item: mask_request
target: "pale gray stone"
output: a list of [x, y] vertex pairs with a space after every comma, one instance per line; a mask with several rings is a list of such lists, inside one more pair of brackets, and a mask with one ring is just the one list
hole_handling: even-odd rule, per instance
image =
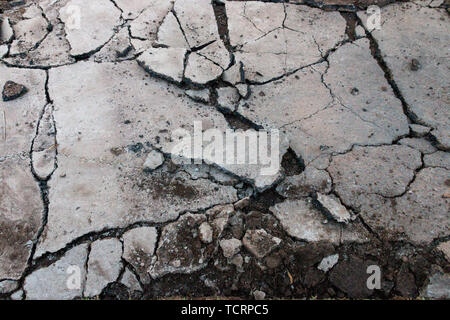
[[152, 48], [147, 50], [136, 59], [144, 69], [153, 74], [176, 83], [181, 83], [184, 71], [184, 61], [186, 53], [186, 49], [182, 48]]
[[331, 255], [324, 258], [322, 260], [319, 264], [317, 268], [322, 271], [325, 272], [327, 272], [338, 262], [339, 258], [339, 254], [333, 254], [335, 255]]
[[231, 63], [231, 56], [227, 49], [226, 49], [222, 40], [216, 40], [211, 44], [203, 48], [197, 52], [201, 55], [212, 61], [223, 69], [227, 69]]
[[23, 300], [24, 298], [24, 291], [21, 289], [17, 291], [10, 296], [11, 300]]
[[244, 236], [242, 242], [245, 248], [252, 254], [259, 259], [263, 258], [272, 251], [279, 246], [282, 240], [276, 237], [274, 237], [268, 233], [263, 229], [259, 229], [257, 230], [248, 230]]
[[144, 168], [152, 170], [154, 170], [161, 166], [162, 165], [164, 161], [164, 157], [162, 153], [156, 150], [152, 150], [147, 156], [147, 157], [144, 163]]
[[355, 27], [355, 31], [356, 37], [365, 37], [366, 35], [365, 30], [362, 26], [358, 25]]
[[114, 282], [118, 279], [122, 266], [121, 258], [122, 256], [122, 245], [119, 240], [113, 238], [109, 239], [98, 240], [92, 243], [87, 266], [87, 275], [84, 293], [84, 297], [93, 297], [99, 295], [102, 291], [109, 283]]
[[[61, 8], [60, 13], [60, 19], [64, 22], [66, 37], [70, 44], [70, 53], [73, 57], [91, 53], [100, 48], [112, 38], [114, 34], [114, 28], [119, 25], [121, 21], [120, 17], [121, 13], [114, 5], [111, 1], [105, 0], [92, 1], [86, 0], [70, 0], [65, 7]], [[79, 11], [81, 17], [75, 17]], [[79, 25], [77, 25], [77, 19], [79, 19]]]
[[227, 82], [233, 85], [244, 82], [246, 80], [245, 79], [242, 62], [238, 61], [234, 61], [236, 62], [230, 67], [226, 70], [224, 72], [222, 76], [222, 79]]
[[121, 283], [127, 287], [130, 291], [132, 293], [136, 291], [142, 291], [142, 287], [135, 275], [129, 268], [126, 268], [124, 273], [121, 278], [120, 283]]
[[139, 275], [143, 283], [148, 283], [150, 279], [147, 273], [154, 255], [158, 235], [155, 227], [140, 227], [138, 228], [132, 229], [124, 233], [122, 237], [124, 245], [124, 251], [123, 258], [133, 266]]
[[264, 300], [266, 296], [266, 293], [262, 291], [258, 290], [255, 290], [253, 293], [253, 295], [256, 301], [257, 300]]
[[132, 47], [129, 36], [129, 31], [127, 27], [123, 27], [120, 31], [116, 33], [110, 41], [98, 52], [93, 55], [90, 59], [96, 62], [111, 62], [118, 61], [132, 57], [135, 52]]
[[334, 199], [333, 197], [329, 196], [319, 193], [317, 193], [315, 200], [319, 203], [321, 210], [325, 211], [327, 215], [331, 216], [335, 221], [343, 223], [348, 224], [352, 218], [352, 216], [346, 208], [341, 203], [339, 199]]
[[443, 253], [446, 259], [450, 262], [450, 241], [440, 243], [437, 247], [437, 249]]
[[229, 239], [221, 240], [219, 243], [223, 253], [224, 257], [228, 258], [232, 258], [234, 256], [239, 252], [242, 245], [242, 244], [241, 240], [234, 238]]
[[[26, 294], [26, 298], [30, 300], [67, 300], [82, 296], [84, 281], [86, 274], [85, 265], [87, 257], [87, 245], [83, 244], [75, 247], [66, 252], [64, 256], [49, 266], [36, 270], [26, 277], [24, 283], [23, 288]], [[80, 288], [76, 288], [75, 284], [80, 284]], [[72, 283], [71, 278], [77, 280]]]
[[230, 112], [234, 112], [238, 104], [240, 95], [236, 88], [231, 87], [224, 87], [216, 89], [217, 95], [217, 102], [218, 106]]

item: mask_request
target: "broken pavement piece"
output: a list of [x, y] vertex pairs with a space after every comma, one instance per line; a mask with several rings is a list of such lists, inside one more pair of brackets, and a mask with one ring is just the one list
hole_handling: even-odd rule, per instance
[[14, 36], [14, 31], [12, 27], [11, 26], [10, 21], [8, 17], [5, 17], [1, 19], [0, 26], [0, 43], [4, 44], [7, 43], [11, 42]]
[[182, 48], [150, 48], [138, 57], [137, 61], [143, 68], [151, 74], [156, 75], [173, 82], [180, 84], [183, 79], [185, 55], [186, 55], [186, 49]]
[[121, 22], [121, 13], [110, 0], [98, 0], [94, 1], [84, 0], [70, 0], [60, 11], [60, 19], [64, 22], [66, 37], [70, 44], [70, 54], [73, 56], [80, 56], [87, 55], [96, 51], [109, 41], [114, 36], [114, 28], [118, 26]]
[[24, 95], [28, 90], [24, 85], [16, 83], [13, 81], [7, 81], [4, 85], [3, 89], [2, 94], [3, 101], [7, 102], [8, 101], [14, 100]]
[[189, 49], [189, 46], [183, 33], [173, 12], [169, 12], [165, 17], [163, 21], [158, 30], [156, 44], [169, 47], [180, 48], [184, 48]]
[[338, 222], [348, 224], [352, 220], [352, 216], [347, 209], [340, 203], [339, 199], [335, 199], [330, 196], [325, 195], [317, 192], [315, 199], [316, 205], [328, 215]]
[[263, 258], [272, 251], [279, 246], [282, 240], [276, 237], [274, 237], [269, 234], [263, 229], [259, 229], [257, 230], [248, 230], [244, 236], [242, 242], [245, 248], [252, 254], [259, 259]]
[[213, 81], [219, 78], [223, 72], [223, 69], [210, 60], [199, 54], [195, 52], [189, 54], [185, 72], [184, 76], [186, 80], [195, 85], [204, 86]]
[[440, 167], [445, 168], [450, 171], [450, 154], [449, 152], [441, 151], [437, 151], [437, 152], [430, 154], [424, 155], [423, 159], [425, 167]]
[[210, 102], [210, 89], [208, 88], [204, 88], [206, 89], [196, 90], [186, 90], [185, 92], [187, 96], [188, 96], [195, 101], [207, 104], [208, 103]]
[[140, 278], [143, 283], [148, 283], [150, 279], [147, 272], [153, 258], [158, 235], [155, 227], [139, 227], [138, 228], [132, 229], [124, 233], [122, 237], [124, 249], [123, 258], [134, 267]]
[[30, 300], [69, 300], [78, 297], [82, 297], [82, 295], [86, 273], [85, 266], [88, 252], [86, 243], [73, 248], [68, 251], [58, 260], [50, 265], [34, 271], [25, 278], [23, 287], [26, 294], [26, 298]]
[[431, 130], [429, 127], [416, 124], [410, 124], [409, 126], [413, 136], [418, 137], [423, 137], [427, 135], [430, 131]]
[[221, 40], [216, 40], [216, 41], [197, 51], [196, 52], [201, 55], [212, 61], [223, 69], [227, 69], [231, 63], [232, 59], [230, 54], [226, 48]]
[[98, 240], [91, 244], [87, 266], [87, 274], [84, 292], [84, 297], [91, 297], [98, 296], [109, 283], [114, 282], [118, 279], [122, 266], [121, 260], [122, 254], [122, 245], [120, 241], [114, 238]]
[[429, 282], [423, 290], [422, 289], [421, 296], [423, 297], [433, 299], [450, 299], [450, 274], [441, 272], [436, 272], [429, 278]]
[[124, 285], [129, 289], [130, 293], [134, 293], [136, 291], [143, 291], [142, 287], [135, 275], [131, 270], [127, 267], [124, 272], [120, 281], [123, 285]]
[[241, 61], [235, 61], [235, 62], [232, 66], [225, 70], [222, 76], [222, 79], [232, 85], [235, 85], [239, 83], [243, 83], [245, 80], [244, 70], [243, 65]]
[[162, 153], [156, 150], [152, 150], [147, 156], [147, 157], [144, 163], [144, 169], [149, 170], [154, 170], [161, 166], [162, 165], [164, 161], [164, 157]]
[[21, 20], [13, 26], [14, 32], [14, 39], [10, 46], [10, 55], [15, 55], [25, 53], [30, 50], [36, 48], [39, 44], [46, 36], [48, 33], [48, 23], [46, 19], [40, 14], [32, 18], [28, 19]]
[[7, 294], [16, 290], [19, 286], [19, 285], [18, 281], [14, 280], [0, 280], [0, 295]]

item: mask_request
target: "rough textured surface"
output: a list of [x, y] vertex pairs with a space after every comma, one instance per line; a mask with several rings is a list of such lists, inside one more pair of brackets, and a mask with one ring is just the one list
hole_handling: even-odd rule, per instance
[[[106, 0], [0, 1], [0, 89], [5, 88], [0, 107], [0, 299], [148, 299], [217, 297], [253, 299], [303, 298], [336, 299], [359, 298], [379, 299], [412, 298], [448, 299], [450, 195], [448, 68], [448, 1], [333, 0], [315, 1]], [[372, 31], [365, 9], [372, 3], [381, 7], [381, 27]], [[381, 289], [368, 289], [369, 266], [380, 266]], [[221, 161], [230, 147], [239, 163]], [[262, 149], [266, 134], [272, 144]], [[262, 161], [266, 150], [270, 165]]]
[[[382, 20], [382, 31], [374, 30], [372, 34], [378, 45], [384, 60], [391, 71], [397, 85], [408, 106], [408, 110], [412, 118], [420, 124], [427, 125], [442, 133], [436, 136], [446, 149], [450, 148], [449, 141], [449, 123], [450, 115], [448, 106], [449, 82], [447, 71], [449, 67], [449, 53], [445, 46], [450, 40], [450, 35], [444, 30], [448, 30], [449, 17], [445, 9], [433, 9], [408, 3], [391, 5], [383, 9]], [[360, 12], [359, 15], [364, 24], [367, 20], [364, 13]], [[418, 67], [410, 67], [414, 58]], [[415, 39], [413, 46], [410, 39]]]

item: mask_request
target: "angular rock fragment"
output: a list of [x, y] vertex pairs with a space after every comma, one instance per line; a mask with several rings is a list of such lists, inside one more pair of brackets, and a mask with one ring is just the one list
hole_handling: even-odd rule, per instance
[[221, 240], [219, 243], [222, 250], [223, 254], [226, 258], [231, 258], [237, 254], [240, 250], [242, 243], [239, 239], [232, 238], [232, 239]]
[[201, 55], [194, 52], [189, 54], [185, 72], [184, 77], [185, 75], [186, 80], [195, 85], [204, 86], [213, 81], [219, 78], [223, 72], [223, 69], [210, 60]]
[[199, 230], [200, 237], [203, 243], [211, 243], [213, 239], [213, 230], [211, 226], [208, 222], [204, 222], [200, 225]]
[[114, 28], [120, 24], [120, 19], [121, 13], [114, 5], [111, 1], [105, 0], [92, 1], [86, 0], [70, 0], [60, 11], [60, 19], [64, 22], [66, 37], [70, 44], [70, 54], [73, 56], [80, 56], [92, 53], [104, 45], [114, 34]]
[[339, 254], [335, 254], [324, 258], [322, 260], [318, 266], [317, 268], [322, 271], [324, 272], [328, 272], [338, 261], [339, 257]]
[[210, 90], [206, 88], [207, 89], [197, 90], [186, 90], [185, 92], [187, 96], [188, 96], [195, 101], [197, 101], [203, 103], [209, 103], [210, 99]]
[[144, 168], [150, 170], [154, 170], [161, 166], [162, 165], [164, 161], [164, 157], [163, 154], [156, 150], [152, 150], [147, 156], [147, 157], [144, 163]]
[[110, 239], [98, 240], [92, 243], [87, 266], [87, 275], [84, 292], [84, 297], [93, 297], [99, 295], [102, 291], [109, 283], [114, 282], [118, 279], [122, 266], [121, 260], [122, 254], [122, 245], [119, 240], [112, 238]]
[[132, 229], [124, 233], [122, 237], [124, 248], [123, 258], [133, 266], [139, 275], [144, 284], [150, 281], [148, 274], [148, 268], [150, 267], [152, 259], [154, 255], [157, 238], [157, 230], [153, 227], [142, 227], [138, 228]]
[[0, 45], [0, 59], [1, 59], [7, 55], [8, 51], [9, 50], [8, 45]]
[[319, 208], [324, 211], [327, 215], [331, 217], [338, 222], [343, 223], [349, 223], [352, 218], [351, 214], [348, 211], [340, 202], [339, 199], [335, 199], [330, 196], [325, 195], [317, 192], [315, 199], [318, 204]]
[[67, 300], [82, 296], [83, 289], [86, 275], [85, 265], [88, 252], [87, 245], [83, 244], [75, 247], [66, 252], [63, 257], [47, 267], [44, 267], [33, 272], [25, 278], [23, 287], [26, 294], [26, 298], [30, 300]]
[[450, 241], [445, 241], [447, 242], [443, 242], [438, 245], [437, 248], [439, 250], [443, 253], [447, 260], [450, 261]]
[[231, 87], [223, 87], [217, 89], [217, 103], [219, 107], [230, 112], [234, 112], [238, 104], [239, 100], [239, 94], [237, 90], [235, 88]]
[[[122, 17], [125, 19], [134, 19], [141, 14], [141, 13], [145, 8], [158, 1], [132, 0], [115, 0], [114, 3], [121, 9], [122, 13]], [[159, 2], [162, 3], [162, 1]]]
[[340, 226], [336, 223], [329, 222], [323, 224], [324, 220], [323, 215], [312, 207], [311, 204], [304, 200], [287, 200], [270, 208], [270, 210], [280, 221], [283, 227], [289, 235], [298, 239], [311, 242], [326, 241], [337, 244], [340, 242], [341, 230]]
[[331, 178], [328, 173], [324, 170], [319, 170], [309, 165], [300, 175], [291, 176], [286, 178], [278, 185], [276, 189], [279, 194], [285, 197], [293, 199], [297, 199], [299, 198], [313, 195], [315, 192], [328, 193], [331, 191], [331, 187], [332, 183]]
[[235, 85], [239, 83], [243, 83], [245, 80], [243, 65], [241, 61], [236, 61], [233, 65], [223, 72], [222, 79], [227, 82], [233, 85]]
[[124, 273], [121, 278], [120, 283], [124, 284], [130, 291], [132, 293], [136, 291], [142, 291], [142, 287], [138, 280], [132, 271], [131, 272], [129, 268], [126, 268]]
[[119, 61], [128, 58], [134, 54], [134, 51], [129, 38], [129, 31], [127, 27], [123, 27], [120, 31], [116, 33], [110, 41], [98, 52], [94, 54], [91, 58], [96, 62], [102, 62], [111, 61], [109, 62]]
[[7, 81], [4, 85], [3, 89], [2, 94], [3, 101], [8, 102], [6, 101], [14, 100], [24, 95], [28, 90], [24, 85], [16, 83], [13, 81]]
[[137, 60], [142, 67], [150, 73], [179, 84], [183, 80], [184, 66], [184, 61], [186, 53], [186, 50], [182, 48], [152, 48], [145, 51], [143, 54], [139, 56]]
[[263, 229], [256, 230], [248, 230], [244, 236], [242, 243], [247, 250], [259, 259], [263, 258], [277, 247], [279, 246], [282, 240], [276, 237], [274, 237], [269, 234]]

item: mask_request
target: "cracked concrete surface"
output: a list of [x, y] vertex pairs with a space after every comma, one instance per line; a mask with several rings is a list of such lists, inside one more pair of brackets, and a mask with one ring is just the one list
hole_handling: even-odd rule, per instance
[[[0, 102], [0, 299], [144, 298], [225, 296], [280, 298], [387, 298], [402, 297], [449, 298], [450, 177], [449, 24], [448, 5], [441, 1], [415, 1], [411, 2], [327, 0], [323, 1], [109, 0], [31, 0], [15, 6], [0, 0], [0, 90], [9, 80], [27, 89]], [[223, 164], [210, 154], [200, 163], [175, 162], [176, 129], [191, 131], [200, 123], [204, 131], [280, 130], [278, 173], [262, 176], [260, 165]], [[366, 287], [366, 266], [375, 264], [382, 268], [382, 287], [373, 291]], [[365, 9], [373, 2], [381, 6], [381, 30], [372, 30]]]

